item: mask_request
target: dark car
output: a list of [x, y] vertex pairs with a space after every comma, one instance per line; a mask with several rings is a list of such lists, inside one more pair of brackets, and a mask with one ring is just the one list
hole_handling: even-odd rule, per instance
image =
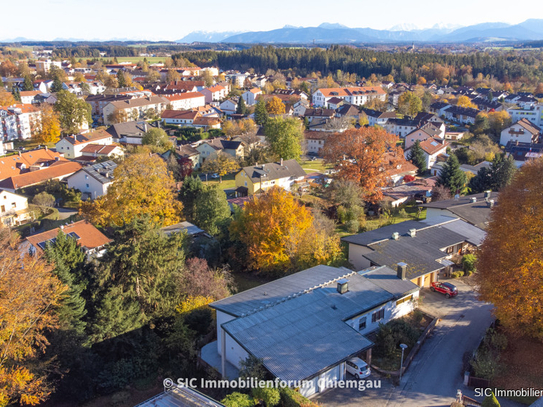
[[440, 293], [445, 294], [447, 298], [456, 297], [454, 296], [458, 295], [458, 291], [456, 287], [452, 284], [448, 283], [437, 282], [433, 282], [431, 285], [431, 291]]

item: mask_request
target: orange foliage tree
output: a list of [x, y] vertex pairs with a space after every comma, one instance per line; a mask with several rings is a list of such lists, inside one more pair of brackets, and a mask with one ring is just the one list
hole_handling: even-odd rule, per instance
[[16, 103], [15, 99], [11, 93], [6, 91], [5, 89], [0, 87], [0, 107], [10, 106]]
[[320, 264], [328, 264], [337, 259], [340, 253], [339, 242], [337, 236], [327, 236], [325, 232], [318, 229], [313, 221], [313, 217], [309, 210], [298, 202], [292, 194], [278, 187], [273, 187], [245, 204], [241, 211], [231, 225], [232, 238], [241, 242], [247, 247], [247, 258], [249, 268], [265, 272], [278, 272], [297, 271]]
[[88, 201], [81, 203], [80, 212], [93, 223], [102, 226], [122, 225], [137, 217], [149, 215], [152, 221], [162, 226], [172, 225], [181, 221], [182, 205], [174, 196], [175, 182], [172, 176], [168, 172], [166, 163], [158, 156], [147, 153], [141, 153], [130, 156], [114, 170], [114, 181], [108, 189], [107, 194], [92, 202]]
[[67, 288], [53, 275], [52, 269], [41, 256], [26, 255], [22, 257], [18, 247], [20, 243], [7, 229], [0, 230], [0, 322], [0, 393], [0, 406], [16, 403], [23, 405], [35, 405], [46, 399], [51, 389], [37, 371], [28, 367], [33, 361], [39, 352], [43, 352], [48, 343], [44, 335], [45, 331], [55, 328], [58, 321], [53, 309], [59, 304], [62, 295]]
[[494, 304], [496, 316], [504, 326], [515, 333], [528, 335], [543, 340], [543, 300], [543, 158], [524, 165], [518, 172], [510, 185], [501, 190], [498, 205], [492, 210], [488, 233], [480, 252], [477, 267], [480, 298]]
[[402, 165], [405, 161], [401, 147], [397, 147], [398, 137], [387, 132], [383, 129], [374, 127], [364, 127], [359, 129], [350, 129], [344, 132], [335, 134], [327, 139], [323, 148], [323, 153], [326, 164], [334, 164], [338, 171], [337, 176], [342, 179], [353, 181], [359, 185], [364, 200], [375, 203], [382, 199], [382, 188], [388, 184], [388, 171], [396, 169], [398, 165]]
[[285, 112], [285, 106], [281, 100], [281, 99], [275, 96], [274, 95], [266, 104], [266, 110], [267, 110], [269, 114], [276, 115], [284, 114]]

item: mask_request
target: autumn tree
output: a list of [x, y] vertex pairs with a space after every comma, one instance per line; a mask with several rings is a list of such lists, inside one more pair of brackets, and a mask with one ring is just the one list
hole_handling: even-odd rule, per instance
[[295, 118], [290, 118], [274, 117], [268, 119], [264, 128], [264, 132], [272, 153], [278, 157], [286, 160], [293, 159], [299, 159], [302, 154], [303, 131], [302, 122]]
[[497, 111], [488, 113], [489, 125], [491, 134], [496, 137], [500, 136], [502, 130], [507, 127], [511, 124], [511, 118], [507, 111], [503, 110], [504, 111]]
[[397, 146], [398, 137], [388, 133], [383, 129], [372, 127], [366, 127], [358, 129], [350, 129], [344, 132], [335, 134], [327, 139], [322, 151], [326, 164], [333, 164], [338, 171], [337, 177], [355, 182], [360, 186], [363, 199], [370, 202], [377, 202], [381, 200], [382, 196], [381, 188], [388, 184], [388, 171], [395, 169], [401, 164], [405, 162], [402, 149]]
[[137, 217], [149, 215], [152, 221], [163, 226], [174, 224], [181, 221], [182, 205], [174, 196], [175, 182], [172, 176], [168, 173], [166, 164], [160, 157], [146, 153], [129, 155], [114, 171], [115, 182], [108, 188], [107, 194], [92, 202], [88, 201], [81, 203], [80, 212], [94, 224], [103, 226], [122, 225]]
[[411, 147], [408, 154], [408, 158], [418, 169], [418, 174], [422, 174], [427, 171], [426, 158], [422, 149], [420, 145], [420, 140], [416, 140], [414, 144]]
[[468, 96], [462, 95], [458, 97], [457, 101], [457, 105], [461, 107], [463, 107], [477, 109], [477, 107], [476, 105], [472, 103], [471, 99]]
[[0, 87], [0, 107], [5, 107], [10, 106], [16, 103], [16, 102], [12, 94], [8, 92], [2, 87]]
[[274, 95], [266, 104], [266, 108], [267, 112], [271, 115], [281, 115], [285, 113], [285, 106], [281, 100], [281, 99], [275, 96]]
[[128, 114], [127, 114], [126, 110], [115, 109], [112, 113], [108, 115], [107, 119], [109, 123], [114, 124], [123, 123], [129, 120]]
[[36, 357], [42, 353], [48, 344], [44, 332], [57, 328], [58, 320], [54, 312], [66, 288], [52, 273], [50, 268], [41, 255], [21, 255], [19, 248], [20, 242], [8, 229], [0, 229], [0, 262], [1, 266], [0, 291], [0, 346], [0, 405], [5, 406], [15, 403], [22, 405], [35, 405], [43, 401], [49, 396], [51, 388], [45, 380], [45, 371], [37, 368]]
[[516, 334], [531, 336], [543, 341], [543, 321], [541, 317], [543, 310], [543, 247], [541, 241], [543, 234], [543, 160], [539, 159], [527, 163], [518, 171], [510, 185], [502, 189], [499, 198], [499, 205], [495, 206], [491, 212], [491, 219], [487, 231], [487, 235], [482, 245], [478, 260], [477, 269], [478, 290], [482, 300], [493, 303], [495, 314], [505, 328]]
[[202, 80], [203, 80], [206, 87], [210, 87], [213, 86], [214, 82], [215, 82], [210, 70], [204, 70], [202, 76]]
[[242, 252], [247, 256], [246, 263], [249, 268], [266, 273], [272, 273], [277, 272], [281, 274], [290, 271], [296, 271], [319, 264], [329, 264], [339, 256], [338, 236], [330, 236], [316, 228], [313, 222], [313, 217], [308, 209], [302, 205], [288, 192], [278, 187], [273, 187], [261, 195], [246, 203], [231, 224], [230, 229], [232, 239], [241, 242], [246, 249]]
[[422, 103], [421, 99], [412, 92], [409, 91], [402, 93], [398, 99], [398, 110], [401, 114], [408, 115], [412, 117], [416, 116], [422, 109]]
[[431, 193], [431, 195], [432, 201], [436, 202], [439, 201], [452, 199], [452, 196], [450, 191], [447, 187], [440, 185], [436, 185], [432, 188]]
[[461, 194], [464, 190], [466, 186], [467, 179], [465, 173], [460, 169], [460, 165], [457, 157], [452, 153], [447, 160], [445, 164], [438, 175], [437, 184], [445, 187], [449, 189], [452, 194]]
[[57, 93], [57, 101], [54, 106], [54, 110], [58, 113], [62, 132], [64, 135], [77, 134], [82, 127], [86, 124], [89, 125], [92, 123], [91, 106], [83, 100], [78, 98], [75, 94], [63, 90]]
[[219, 182], [222, 182], [222, 177], [227, 174], [239, 169], [239, 163], [229, 154], [218, 150], [216, 157], [207, 159], [202, 166], [202, 172], [207, 173], [217, 173], [219, 176]]
[[48, 104], [43, 104], [41, 111], [41, 117], [40, 126], [38, 130], [34, 133], [34, 139], [40, 143], [48, 144], [51, 143], [56, 143], [60, 138], [61, 131], [59, 118], [59, 114]]
[[180, 74], [174, 69], [169, 69], [167, 73], [166, 78], [167, 83], [170, 83], [179, 81], [181, 78]]

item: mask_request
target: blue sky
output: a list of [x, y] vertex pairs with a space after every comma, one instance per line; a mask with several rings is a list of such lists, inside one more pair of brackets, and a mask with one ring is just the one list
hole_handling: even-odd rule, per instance
[[428, 28], [437, 23], [460, 25], [464, 26], [484, 22], [494, 22], [519, 23], [529, 18], [543, 18], [543, 8], [539, 0], [528, 0], [523, 2], [521, 7], [512, 7], [510, 1], [495, 0], [491, 3], [471, 0], [456, 0], [452, 2], [444, 2], [421, 0], [388, 0], [384, 1], [352, 0], [316, 0], [308, 1], [276, 0], [272, 1], [240, 0], [233, 2], [214, 0], [90, 0], [25, 0], [23, 9], [20, 2], [10, 1], [3, 2], [0, 20], [0, 39], [23, 37], [42, 40], [51, 40], [57, 38], [72, 38], [95, 39], [123, 38], [153, 40], [176, 40], [193, 31], [259, 31], [280, 28], [285, 25], [304, 26], [316, 26], [324, 22], [339, 23], [351, 27], [369, 27], [379, 29], [386, 29], [399, 24], [413, 24], [421, 28]]

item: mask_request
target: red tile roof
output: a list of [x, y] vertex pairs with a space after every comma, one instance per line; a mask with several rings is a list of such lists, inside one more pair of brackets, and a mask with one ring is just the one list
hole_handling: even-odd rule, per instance
[[57, 158], [62, 161], [67, 161], [66, 159], [62, 158], [59, 153], [46, 149], [41, 149], [24, 152], [17, 155], [0, 157], [0, 180], [21, 174], [23, 171], [21, 167], [23, 163], [27, 171], [31, 165], [49, 162], [54, 162]]
[[170, 95], [164, 95], [162, 96], [171, 101], [175, 101], [180, 100], [189, 99], [201, 97], [205, 97], [202, 93], [198, 92], [185, 92], [187, 93], [182, 93]]
[[79, 237], [77, 242], [82, 248], [90, 250], [106, 245], [112, 241], [103, 234], [95, 227], [85, 220], [82, 220], [65, 226], [27, 237], [26, 240], [32, 244], [39, 251], [43, 250], [38, 245], [38, 244], [57, 237], [57, 236], [61, 229], [65, 234], [76, 233]]
[[82, 168], [81, 164], [69, 161], [60, 161], [51, 166], [43, 169], [28, 172], [18, 175], [12, 176], [0, 182], [0, 188], [14, 190], [41, 183], [51, 179], [63, 178], [76, 172]]

